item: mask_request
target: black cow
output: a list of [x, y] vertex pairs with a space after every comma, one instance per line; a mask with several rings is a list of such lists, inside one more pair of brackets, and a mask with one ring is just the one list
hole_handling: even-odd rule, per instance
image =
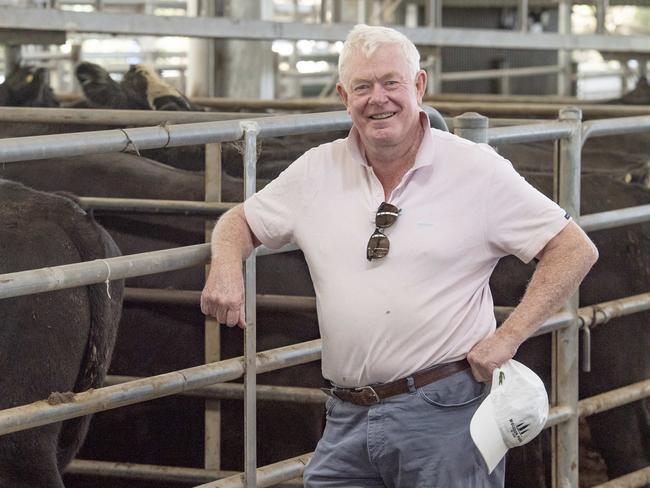
[[[101, 284], [0, 300], [0, 315], [2, 322], [0, 333], [0, 407], [4, 409], [48, 398], [51, 403], [69, 400], [70, 393], [99, 387], [104, 380], [115, 342], [122, 303], [123, 283], [115, 280], [109, 286]], [[0, 180], [0, 274], [118, 256], [120, 251], [107, 233], [88, 215], [69, 198], [35, 191], [15, 182]], [[0, 488], [21, 487], [27, 488], [63, 487], [62, 472], [78, 451], [87, 432], [90, 416], [0, 436]]]
[[32, 66], [22, 66], [12, 71], [0, 86], [0, 106], [29, 107], [58, 107], [59, 103], [48, 83], [47, 74], [45, 68], [36, 68]]

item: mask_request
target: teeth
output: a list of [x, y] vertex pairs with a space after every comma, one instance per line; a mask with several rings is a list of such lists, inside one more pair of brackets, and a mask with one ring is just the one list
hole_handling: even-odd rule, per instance
[[378, 114], [370, 116], [370, 118], [375, 119], [385, 119], [390, 117], [394, 115], [394, 112], [390, 112], [386, 113]]

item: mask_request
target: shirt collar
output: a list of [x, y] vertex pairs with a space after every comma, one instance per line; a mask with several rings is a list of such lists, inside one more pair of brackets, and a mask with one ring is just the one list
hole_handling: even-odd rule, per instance
[[[419, 111], [419, 121], [424, 130], [424, 134], [417, 153], [414, 164], [410, 171], [421, 167], [433, 165], [434, 155], [434, 140], [430, 128], [430, 121], [427, 113], [423, 111]], [[365, 167], [369, 166], [360, 142], [360, 137], [358, 131], [353, 124], [346, 140], [346, 144], [349, 152], [353, 160]]]

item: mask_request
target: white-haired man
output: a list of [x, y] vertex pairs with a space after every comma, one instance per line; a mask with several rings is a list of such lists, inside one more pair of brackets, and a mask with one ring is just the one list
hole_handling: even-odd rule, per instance
[[[514, 356], [519, 346], [572, 294], [598, 257], [594, 245], [561, 208], [528, 185], [506, 161], [489, 148], [431, 128], [420, 106], [426, 85], [426, 73], [419, 69], [419, 52], [405, 36], [389, 28], [358, 25], [349, 34], [339, 60], [340, 81], [336, 88], [354, 122], [348, 137], [308, 151], [266, 188], [222, 217], [214, 232], [211, 271], [202, 296], [202, 310], [227, 325], [245, 326], [241, 262], [260, 242], [273, 249], [293, 241], [303, 250], [317, 292], [323, 374], [333, 385], [327, 405], [327, 426], [304, 476], [307, 487], [345, 487], [456, 488], [503, 486], [504, 462], [490, 475], [470, 437], [469, 424], [495, 368]], [[527, 263], [536, 256], [540, 261], [521, 303], [497, 331], [488, 280], [499, 258], [511, 253]]]

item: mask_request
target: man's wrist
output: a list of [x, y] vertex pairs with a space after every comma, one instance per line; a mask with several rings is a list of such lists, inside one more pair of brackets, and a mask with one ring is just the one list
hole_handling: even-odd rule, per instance
[[495, 334], [502, 340], [506, 342], [516, 351], [522, 343], [531, 335], [524, 331], [522, 331], [518, 328], [513, 326], [506, 321], [496, 330]]

